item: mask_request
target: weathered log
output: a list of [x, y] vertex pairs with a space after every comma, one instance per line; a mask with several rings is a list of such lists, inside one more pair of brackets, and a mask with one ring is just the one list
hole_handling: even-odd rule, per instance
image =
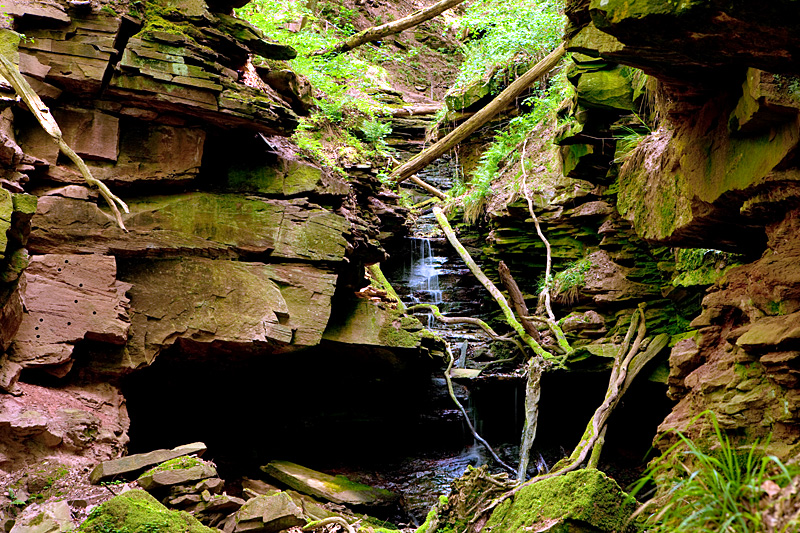
[[532, 321], [527, 318], [529, 312], [523, 295], [512, 275], [507, 265], [501, 260], [498, 266], [498, 272], [501, 282], [507, 291], [513, 307], [525, 331], [538, 342], [542, 342], [538, 329]]
[[441, 0], [430, 7], [420, 10], [400, 19], [381, 25], [372, 27], [355, 34], [341, 41], [332, 47], [313, 52], [312, 56], [343, 53], [369, 42], [376, 41], [401, 32], [437, 16], [447, 10], [464, 2], [466, 0]]
[[511, 103], [538, 79], [553, 69], [559, 62], [565, 52], [565, 48], [562, 44], [500, 93], [494, 100], [450, 133], [436, 143], [393, 171], [390, 176], [396, 183], [400, 183], [427, 166], [466, 138]]

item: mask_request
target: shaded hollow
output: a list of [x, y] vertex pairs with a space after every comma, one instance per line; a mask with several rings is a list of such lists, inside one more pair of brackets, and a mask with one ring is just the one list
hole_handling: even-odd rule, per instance
[[465, 444], [460, 420], [440, 415], [451, 408], [446, 393], [442, 395], [440, 380], [432, 379], [432, 364], [404, 352], [329, 343], [307, 350], [284, 355], [268, 354], [243, 355], [226, 352], [207, 352], [200, 357], [190, 355], [191, 349], [183, 343], [163, 352], [151, 367], [135, 372], [122, 383], [131, 421], [129, 452], [136, 453], [202, 440], [208, 447], [207, 456], [218, 464], [221, 476], [256, 475], [259, 466], [273, 459], [284, 459], [320, 469], [349, 464], [363, 466], [385, 464], [425, 450], [460, 449]]

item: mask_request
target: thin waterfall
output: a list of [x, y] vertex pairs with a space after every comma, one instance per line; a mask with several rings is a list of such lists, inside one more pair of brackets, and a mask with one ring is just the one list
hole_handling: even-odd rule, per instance
[[[528, 367], [528, 377], [526, 385], [525, 406], [525, 418], [520, 447], [520, 461], [517, 475], [517, 479], [521, 482], [525, 481], [527, 477], [527, 468], [530, 456], [530, 451], [536, 436], [537, 425], [538, 421], [538, 408], [541, 392], [541, 382], [542, 368], [541, 361], [537, 356], [530, 359]], [[536, 468], [542, 468], [538, 463]]]

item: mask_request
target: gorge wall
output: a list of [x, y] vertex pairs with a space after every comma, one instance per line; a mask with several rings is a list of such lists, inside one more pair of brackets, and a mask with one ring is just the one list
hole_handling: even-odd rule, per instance
[[[86, 160], [94, 176], [105, 181], [130, 207], [121, 230], [107, 209], [7, 85], [3, 84], [0, 210], [0, 288], [0, 469], [10, 471], [53, 457], [66, 464], [90, 464], [120, 455], [127, 448], [130, 418], [120, 387], [140, 385], [150, 400], [135, 412], [172, 411], [185, 401], [202, 403], [216, 384], [227, 394], [228, 408], [207, 405], [205, 416], [250, 423], [234, 406], [258, 400], [256, 383], [249, 397], [222, 382], [238, 364], [274, 381], [269, 361], [297, 371], [296, 390], [322, 404], [327, 382], [313, 368], [334, 382], [343, 376], [390, 375], [431, 364], [430, 352], [440, 349], [414, 318], [403, 318], [369, 288], [363, 265], [384, 259], [383, 243], [405, 236], [405, 212], [370, 172], [352, 168], [348, 177], [303, 161], [286, 139], [310, 104], [310, 87], [279, 62], [295, 55], [292, 48], [267, 40], [257, 28], [230, 15], [231, 3], [149, 2], [132, 4], [37, 1], [4, 4], [4, 23], [18, 33], [3, 29], [3, 51], [52, 110], [67, 142]], [[175, 446], [165, 440], [186, 438], [142, 427], [143, 446]], [[276, 67], [252, 78], [251, 53], [271, 59]], [[168, 374], [148, 383], [129, 377], [155, 364]], [[186, 427], [179, 417], [161, 427]], [[399, 404], [387, 392], [388, 406]]]
[[[659, 434], [674, 428], [698, 437], [708, 422], [694, 423], [695, 416], [707, 409], [714, 411], [723, 427], [750, 442], [771, 433], [773, 451], [783, 458], [796, 457], [800, 439], [796, 388], [800, 324], [800, 278], [796, 267], [798, 250], [798, 143], [800, 132], [800, 42], [789, 28], [798, 15], [796, 1], [775, 2], [759, 7], [730, 2], [686, 2], [670, 3], [617, 0], [568, 1], [568, 49], [575, 53], [575, 63], [589, 66], [577, 81], [578, 105], [575, 130], [583, 127], [582, 111], [593, 117], [609, 102], [620, 95], [620, 79], [633, 79], [633, 103], [639, 90], [635, 77], [623, 70], [635, 66], [654, 79], [652, 89], [659, 124], [623, 160], [616, 182], [618, 213], [649, 245], [720, 250], [741, 255], [713, 268], [695, 266], [695, 283], [709, 286], [702, 299], [702, 310], [686, 329], [696, 333], [676, 343], [670, 354], [669, 396], [678, 403], [660, 427]], [[579, 150], [571, 146], [570, 153], [598, 153], [599, 144], [589, 132]], [[717, 280], [702, 277], [715, 270]], [[608, 74], [621, 71], [623, 77]]]

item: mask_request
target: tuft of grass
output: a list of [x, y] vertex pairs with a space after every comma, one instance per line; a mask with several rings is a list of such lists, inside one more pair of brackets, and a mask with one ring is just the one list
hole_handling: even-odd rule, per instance
[[651, 512], [644, 521], [644, 528], [649, 533], [699, 533], [714, 532], [737, 533], [757, 533], [765, 530], [761, 515], [771, 500], [765, 497], [769, 486], [787, 486], [798, 472], [797, 467], [787, 467], [777, 457], [763, 453], [768, 441], [761, 443], [757, 441], [746, 447], [736, 447], [722, 431], [713, 413], [705, 410], [695, 421], [704, 416], [709, 418], [716, 444], [712, 449], [705, 449], [679, 431], [674, 432], [678, 439], [662, 456], [652, 461], [644, 476], [634, 487], [632, 494], [636, 494], [655, 482], [665, 489], [661, 495], [645, 503], [633, 517]]

